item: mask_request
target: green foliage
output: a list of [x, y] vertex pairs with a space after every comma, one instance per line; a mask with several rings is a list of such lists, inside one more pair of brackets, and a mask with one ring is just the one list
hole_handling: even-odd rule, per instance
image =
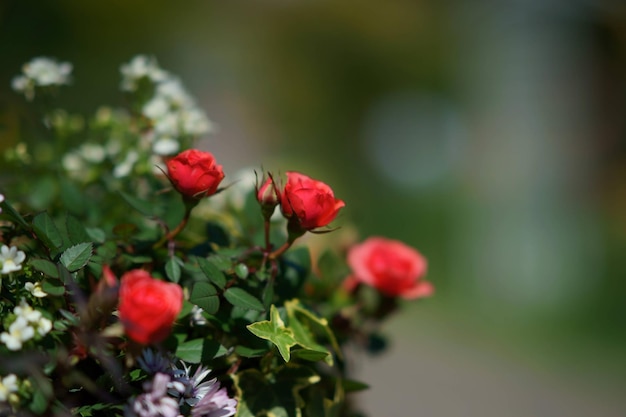
[[[11, 252], [0, 266], [10, 271], [0, 276], [0, 319], [4, 341], [0, 345], [0, 377], [14, 373], [20, 382], [18, 401], [11, 405], [15, 410], [36, 415], [123, 416], [131, 403], [151, 388], [159, 372], [179, 382], [211, 368], [211, 376], [195, 385], [215, 379], [238, 401], [237, 417], [337, 417], [350, 415], [344, 393], [366, 389], [366, 385], [349, 379], [343, 344], [375, 340], [386, 299], [373, 289], [350, 292], [341, 285], [349, 269], [330, 241], [319, 259], [312, 259], [308, 246], [292, 246], [285, 219], [265, 219], [252, 184], [237, 183], [208, 198], [181, 197], [159, 167], [168, 159], [156, 152], [157, 121], [146, 114], [145, 107], [156, 93], [158, 81], [142, 75], [127, 92], [128, 109], [101, 108], [92, 116], [74, 115], [58, 109], [46, 109], [44, 116], [28, 119], [46, 121], [20, 138], [24, 151], [0, 154], [0, 178], [10, 178], [0, 200], [0, 244]], [[182, 309], [174, 311], [175, 322], [163, 326], [164, 333], [144, 344], [132, 339], [133, 324], [119, 310], [126, 274], [142, 269], [161, 285], [183, 294]], [[174, 397], [182, 415], [189, 415], [197, 399], [173, 395], [175, 384], [171, 379], [167, 395]], [[148, 312], [149, 324], [178, 300], [168, 299]], [[23, 327], [27, 316], [29, 328], [22, 340], [7, 339], [15, 322]], [[196, 134], [181, 132], [172, 139], [183, 150], [192, 144]], [[194, 101], [186, 96], [169, 109], [169, 116]], [[37, 86], [35, 97], [51, 92]], [[154, 293], [142, 287], [151, 302]]]

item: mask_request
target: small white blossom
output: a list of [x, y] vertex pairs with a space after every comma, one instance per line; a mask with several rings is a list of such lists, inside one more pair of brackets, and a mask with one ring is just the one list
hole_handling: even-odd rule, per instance
[[121, 87], [122, 91], [134, 91], [138, 88], [138, 83], [143, 77], [147, 78], [153, 82], [160, 82], [168, 77], [168, 73], [159, 67], [155, 59], [144, 55], [137, 55], [129, 62], [119, 67], [123, 77]]
[[9, 247], [3, 244], [0, 248], [0, 264], [2, 265], [2, 269], [0, 270], [0, 274], [8, 274], [8, 273], [21, 270], [22, 266], [21, 265], [25, 258], [25, 254], [23, 251], [19, 251], [16, 247]]
[[192, 309], [191, 314], [190, 320], [192, 325], [203, 326], [207, 324], [208, 324], [208, 322], [206, 318], [202, 314], [204, 310], [196, 305], [194, 305]]
[[36, 328], [37, 332], [40, 336], [44, 336], [51, 331], [52, 327], [52, 321], [44, 317], [41, 317], [36, 324]]
[[143, 106], [142, 113], [147, 117], [153, 119], [157, 119], [163, 117], [168, 113], [170, 109], [170, 105], [168, 101], [165, 97], [159, 96], [158, 95], [154, 97]]
[[200, 135], [210, 133], [214, 131], [214, 125], [208, 119], [203, 111], [197, 108], [191, 108], [181, 113], [182, 127], [185, 133], [193, 135]]
[[153, 145], [153, 152], [158, 155], [163, 155], [163, 156], [176, 154], [180, 148], [179, 142], [169, 137], [162, 137], [156, 141]]
[[23, 297], [19, 305], [15, 307], [13, 311], [18, 317], [22, 317], [31, 323], [37, 323], [42, 316], [41, 312], [32, 308], [26, 301]]
[[69, 84], [72, 65], [67, 62], [57, 62], [56, 60], [44, 57], [38, 57], [23, 65], [22, 69], [23, 73], [12, 80], [12, 88], [16, 91], [24, 93], [27, 99], [31, 100], [35, 94], [35, 87], [57, 86]]
[[61, 163], [64, 169], [68, 171], [78, 171], [84, 169], [85, 165], [83, 159], [77, 153], [71, 152], [73, 153], [68, 153], [63, 156]]
[[43, 290], [40, 282], [33, 283], [31, 282], [26, 282], [25, 285], [25, 289], [31, 293], [34, 297], [41, 298], [45, 297], [48, 295]]
[[0, 334], [0, 340], [6, 345], [9, 350], [16, 351], [22, 349], [23, 343], [34, 337], [35, 332], [34, 329], [24, 317], [18, 316], [14, 322], [9, 327], [9, 331]]
[[134, 151], [130, 151], [127, 155], [124, 161], [114, 167], [113, 173], [114, 177], [119, 178], [128, 176], [132, 171], [133, 167], [135, 163], [139, 157], [138, 153]]
[[[3, 202], [5, 198], [3, 194], [0, 194], [0, 203], [2, 203]], [[2, 209], [0, 206], [0, 213], [2, 213]]]
[[0, 380], [0, 402], [6, 402], [8, 399], [10, 394], [17, 392], [19, 389], [17, 382], [17, 378], [15, 374], [10, 374]]
[[78, 151], [81, 157], [88, 162], [96, 164], [101, 163], [105, 159], [106, 155], [105, 149], [101, 145], [95, 144], [83, 144]]

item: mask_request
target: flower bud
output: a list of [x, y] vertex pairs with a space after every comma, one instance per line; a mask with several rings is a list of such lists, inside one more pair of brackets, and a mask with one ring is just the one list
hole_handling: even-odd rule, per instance
[[261, 206], [264, 218], [269, 219], [272, 215], [276, 206], [280, 203], [280, 194], [278, 189], [274, 181], [272, 176], [270, 175], [264, 182], [261, 187], [257, 187], [257, 195], [256, 193], [257, 200]]
[[166, 164], [168, 171], [168, 176], [172, 184], [176, 189], [180, 193], [186, 198], [196, 200], [215, 194], [221, 181], [224, 177], [222, 166], [217, 164], [214, 157], [211, 153], [193, 149], [189, 149], [168, 160]]

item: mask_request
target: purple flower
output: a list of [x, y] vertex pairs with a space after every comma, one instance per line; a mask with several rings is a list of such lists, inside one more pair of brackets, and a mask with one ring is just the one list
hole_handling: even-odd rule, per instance
[[125, 417], [180, 417], [180, 410], [177, 401], [173, 398], [167, 396], [167, 387], [171, 380], [169, 375], [161, 373], [156, 373], [151, 383], [144, 384], [145, 393], [138, 396], [132, 402], [125, 410]]
[[220, 388], [219, 382], [213, 378], [211, 387], [209, 389], [199, 402], [191, 409], [191, 417], [226, 417], [233, 416], [236, 412], [237, 400], [229, 397], [226, 388]]
[[146, 349], [142, 352], [142, 356], [138, 358], [138, 363], [143, 370], [149, 374], [164, 373], [168, 373], [172, 366], [170, 360], [162, 354], [158, 352], [151, 349]]

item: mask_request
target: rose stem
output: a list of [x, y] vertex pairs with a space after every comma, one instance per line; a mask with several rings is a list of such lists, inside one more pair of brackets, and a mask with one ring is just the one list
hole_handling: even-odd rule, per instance
[[179, 224], [165, 235], [157, 242], [153, 245], [153, 249], [156, 249], [163, 245], [167, 241], [171, 241], [184, 229], [188, 222], [190, 215], [192, 207], [187, 207], [185, 211], [185, 215]]

